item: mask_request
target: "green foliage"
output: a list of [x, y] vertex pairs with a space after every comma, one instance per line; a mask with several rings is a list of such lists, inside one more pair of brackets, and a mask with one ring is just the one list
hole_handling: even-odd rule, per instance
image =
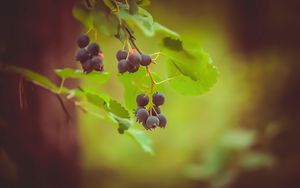
[[[116, 6], [112, 1], [108, 0], [99, 1], [92, 10], [89, 9], [84, 2], [79, 2], [74, 6], [73, 11], [73, 16], [83, 24], [87, 28], [95, 28], [99, 32], [109, 36], [123, 35], [118, 25], [120, 20], [123, 20], [131, 26], [136, 27], [142, 31], [146, 36], [154, 36], [158, 33], [162, 33], [166, 36], [180, 37], [177, 33], [158, 23], [154, 21], [152, 16], [149, 12], [139, 6], [145, 6], [149, 4], [149, 1], [140, 1], [136, 2], [135, 0], [128, 1], [129, 3], [129, 7], [123, 6], [119, 6], [117, 9]], [[116, 13], [116, 9], [120, 10]]]
[[144, 131], [139, 130], [135, 129], [130, 129], [125, 133], [127, 134], [131, 137], [142, 147], [144, 151], [153, 155], [154, 153], [152, 144], [152, 140], [146, 135]]
[[[146, 134], [144, 134], [137, 130], [133, 130], [129, 129], [134, 123], [131, 119], [128, 110], [117, 101], [112, 99], [107, 95], [103, 93], [97, 94], [87, 92], [83, 89], [70, 89], [63, 87], [60, 88], [46, 77], [40, 74], [27, 69], [15, 66], [5, 66], [0, 68], [0, 70], [3, 71], [19, 74], [23, 76], [29, 81], [46, 89], [54, 93], [55, 94], [59, 94], [63, 93], [73, 97], [78, 97], [83, 103], [84, 97], [90, 103], [105, 111], [107, 113], [103, 116], [99, 115], [89, 111], [89, 109], [85, 109], [86, 112], [104, 120], [108, 120], [114, 124], [119, 126], [118, 130], [120, 133], [124, 133], [138, 143], [142, 148], [146, 152], [153, 153], [153, 151], [150, 139]], [[96, 82], [104, 83], [108, 78], [104, 75], [100, 75], [103, 73], [96, 73], [87, 75], [78, 70], [69, 68], [59, 69], [55, 70], [55, 73], [64, 79], [73, 78], [81, 78], [84, 76], [90, 77], [97, 80]]]
[[167, 66], [169, 77], [175, 78], [169, 81], [170, 85], [178, 92], [184, 95], [198, 95], [203, 93], [207, 91], [216, 83], [219, 73], [216, 67], [212, 63], [212, 61], [208, 54], [198, 49], [194, 49], [190, 47], [184, 47], [182, 41], [177, 39], [165, 38], [163, 41], [162, 50], [163, 54], [168, 58], [168, 62]]
[[[145, 69], [140, 69], [139, 71], [133, 74], [129, 73], [122, 74], [118, 75], [119, 80], [120, 80], [124, 87], [124, 95], [125, 103], [127, 108], [133, 111], [135, 108], [136, 110], [136, 104], [135, 100], [136, 96], [142, 93], [148, 94], [150, 96], [153, 94], [149, 92], [151, 91], [150, 87], [151, 81], [148, 76]], [[157, 85], [154, 89], [156, 90], [163, 91], [164, 89], [163, 85]], [[161, 80], [157, 74], [153, 74], [154, 79], [158, 82]]]
[[95, 5], [93, 9], [88, 9], [84, 1], [80, 1], [74, 6], [73, 11], [73, 16], [79, 21], [87, 28], [94, 28], [99, 32], [109, 36], [113, 36], [117, 34], [118, 32], [118, 22], [119, 24], [117, 17], [112, 13], [110, 8], [114, 8], [113, 4], [111, 2], [107, 1], [100, 1]]
[[105, 72], [103, 72], [100, 74], [96, 72], [92, 72], [88, 74], [85, 74], [83, 71], [83, 70], [69, 68], [66, 68], [62, 69], [57, 69], [56, 68], [55, 73], [63, 79], [72, 78], [80, 79], [84, 79], [88, 82], [95, 83], [97, 83], [97, 85], [106, 83], [109, 79], [110, 78], [109, 73]]
[[177, 33], [154, 21], [152, 16], [149, 12], [144, 9], [140, 7], [139, 6], [137, 14], [132, 15], [128, 10], [124, 9], [123, 9], [119, 11], [118, 16], [120, 19], [125, 20], [127, 24], [131, 26], [136, 27], [142, 31], [144, 35], [148, 36], [149, 37], [155, 36], [157, 33], [161, 33], [167, 36], [180, 37]]
[[11, 65], [10, 66], [6, 66], [2, 67], [2, 70], [10, 72], [17, 73], [23, 76], [27, 79], [31, 81], [37, 85], [38, 85], [44, 88], [47, 88], [55, 92], [57, 92], [59, 89], [56, 84], [55, 84], [46, 77], [38, 73], [32, 71], [28, 69], [23, 68]]
[[[133, 0], [123, 1], [100, 0], [98, 1], [89, 1], [88, 6], [86, 1], [79, 1], [74, 7], [73, 12], [73, 16], [83, 24], [88, 30], [94, 29], [95, 35], [99, 33], [118, 38], [123, 44], [124, 48], [129, 49], [134, 48], [138, 49], [134, 41], [134, 29], [137, 28], [147, 37], [151, 37], [155, 36], [159, 33], [164, 37], [162, 43], [161, 48], [162, 54], [168, 58], [167, 62], [168, 82], [162, 81], [156, 73], [142, 66], [136, 73], [129, 73], [121, 74], [117, 77], [123, 85], [125, 90], [124, 95], [126, 107], [119, 102], [111, 98], [111, 96], [101, 91], [95, 90], [95, 85], [105, 84], [109, 81], [110, 75], [106, 72], [93, 72], [86, 74], [81, 70], [68, 68], [60, 69], [56, 69], [55, 72], [62, 80], [60, 87], [50, 81], [47, 77], [26, 69], [13, 66], [5, 67], [5, 70], [21, 74], [29, 80], [36, 84], [41, 86], [56, 94], [68, 94], [67, 99], [74, 100], [74, 104], [80, 104], [85, 102], [91, 106], [96, 106], [103, 114], [98, 114], [90, 111], [88, 107], [80, 106], [88, 113], [96, 116], [118, 127], [119, 133], [127, 135], [134, 139], [146, 152], [153, 154], [152, 142], [143, 131], [138, 130], [131, 128], [136, 123], [131, 117], [136, 106], [135, 99], [140, 93], [144, 93], [150, 96], [157, 91], [161, 92], [165, 89], [163, 83], [169, 83], [178, 92], [184, 95], [198, 95], [207, 91], [216, 83], [219, 73], [208, 54], [199, 49], [195, 49], [189, 46], [185, 46], [177, 33], [154, 21], [153, 17], [148, 11], [141, 7], [149, 4], [150, 0]], [[92, 83], [92, 88], [84, 88], [78, 87], [74, 89], [70, 89], [63, 86], [65, 79], [83, 79], [88, 83]]]

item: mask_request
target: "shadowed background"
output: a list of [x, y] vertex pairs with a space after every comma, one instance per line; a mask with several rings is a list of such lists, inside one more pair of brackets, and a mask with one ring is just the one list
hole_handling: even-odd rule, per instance
[[[0, 86], [0, 187], [168, 187], [250, 187], [295, 188], [300, 186], [299, 174], [300, 170], [300, 127], [300, 81], [299, 72], [300, 27], [298, 22], [300, 3], [295, 0], [280, 1], [263, 0], [191, 1], [161, 1], [153, 0], [151, 5], [147, 8], [153, 15], [154, 19], [181, 34], [185, 40], [202, 48], [210, 54], [221, 73], [218, 83], [208, 92], [198, 97], [187, 97], [176, 94], [169, 86], [165, 87], [166, 102], [163, 109], [169, 121], [166, 129], [148, 132], [154, 143], [156, 155], [151, 156], [143, 152], [132, 140], [118, 134], [116, 130], [106, 123], [75, 110], [74, 106], [66, 104], [72, 117], [71, 123], [66, 123], [65, 116], [56, 97], [46, 91], [29, 83], [25, 84], [25, 94], [28, 105], [25, 109], [20, 110], [18, 91], [19, 77], [1, 73]], [[0, 11], [1, 28], [0, 63], [8, 63], [23, 66], [45, 74], [53, 80], [59, 82], [58, 78], [53, 76], [52, 69], [70, 66], [75, 68], [74, 55], [77, 35], [81, 32], [81, 25], [72, 18], [72, 7], [75, 1], [39, 1], [31, 0], [24, 2], [5, 2]], [[112, 74], [112, 80], [100, 89], [104, 89], [114, 97], [122, 101], [123, 86], [117, 81], [116, 74], [115, 52], [122, 46], [116, 39], [100, 36], [99, 41], [105, 56], [105, 69]], [[155, 53], [158, 49], [156, 43], [138, 33], [137, 40], [140, 47], [147, 53]], [[155, 70], [162, 74], [164, 67], [164, 58], [160, 57]]]

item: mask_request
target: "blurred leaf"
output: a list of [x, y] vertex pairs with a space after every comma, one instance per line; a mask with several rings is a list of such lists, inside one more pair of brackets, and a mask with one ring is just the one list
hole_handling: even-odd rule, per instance
[[81, 70], [79, 69], [66, 68], [62, 69], [56, 69], [55, 72], [57, 75], [64, 79], [69, 78], [76, 78], [85, 79], [89, 82], [93, 83], [100, 84], [106, 83], [109, 79], [109, 75], [108, 72], [98, 72], [94, 71], [90, 73], [87, 74], [85, 73]]
[[185, 171], [185, 175], [190, 178], [197, 179], [208, 179], [215, 175], [223, 168], [227, 161], [229, 156], [229, 150], [219, 146], [220, 145], [217, 145], [211, 148], [210, 148], [204, 152], [203, 153], [203, 162], [200, 164], [193, 164], [188, 166]]
[[227, 148], [230, 149], [244, 149], [252, 145], [255, 138], [255, 136], [253, 132], [246, 131], [242, 130], [228, 130], [223, 136], [220, 142], [222, 146]]
[[153, 144], [151, 139], [147, 136], [145, 132], [140, 130], [134, 129], [133, 130], [132, 128], [127, 131], [126, 130], [126, 134], [133, 138], [143, 149], [144, 151], [153, 155], [154, 155]]
[[108, 116], [107, 117], [109, 118], [119, 125], [119, 132], [122, 133], [126, 130], [127, 130], [131, 127], [133, 123], [130, 117], [128, 110], [124, 107], [118, 102], [114, 100], [106, 98], [106, 99], [102, 96], [98, 94], [86, 93], [86, 95], [88, 102], [100, 108], [101, 108], [107, 112], [108, 112]]
[[168, 36], [176, 37], [180, 37], [180, 35], [174, 31], [164, 26], [157, 22], [154, 22], [152, 26], [152, 28], [155, 32], [164, 34]]
[[5, 66], [1, 67], [1, 70], [8, 71], [8, 72], [12, 72], [20, 74], [26, 77], [26, 79], [31, 81], [37, 85], [38, 85], [45, 88], [49, 89], [55, 92], [58, 92], [59, 89], [56, 84], [55, 84], [46, 77], [38, 73], [32, 71], [28, 69], [11, 65], [7, 66]]
[[167, 36], [179, 37], [179, 35], [175, 32], [158, 23], [154, 22], [152, 15], [147, 11], [144, 9], [140, 7], [139, 6], [138, 13], [133, 15], [128, 12], [128, 10], [123, 9], [122, 8], [118, 14], [119, 17], [127, 22], [128, 24], [133, 25], [140, 29], [146, 36], [151, 37], [153, 36], [158, 32], [165, 34]]
[[174, 39], [169, 37], [165, 37], [163, 40], [163, 44], [165, 48], [167, 48], [171, 50], [177, 51], [181, 51], [185, 50], [183, 48], [183, 42], [179, 39]]
[[247, 153], [241, 157], [240, 158], [239, 162], [241, 166], [245, 168], [250, 170], [257, 169], [263, 167], [270, 166], [273, 164], [273, 160], [272, 157], [266, 154], [257, 152], [249, 152]]
[[131, 13], [133, 15], [138, 13], [138, 10], [139, 8], [137, 4], [136, 0], [128, 0], [129, 8], [130, 15]]
[[72, 12], [74, 17], [75, 18], [79, 21], [87, 28], [92, 28], [93, 26], [93, 18], [91, 17], [90, 10], [85, 6], [84, 2], [77, 2], [73, 8]]
[[126, 118], [121, 118], [117, 116], [112, 113], [109, 113], [105, 116], [104, 117], [99, 114], [88, 110], [87, 113], [88, 113], [96, 117], [101, 119], [108, 120], [114, 124], [115, 125], [119, 126], [118, 130], [120, 134], [126, 133], [124, 134], [129, 137], [139, 144], [139, 145], [144, 151], [153, 155], [154, 153], [153, 146], [151, 138], [146, 135], [144, 131], [138, 130], [134, 128], [131, 128], [134, 123], [134, 122]]
[[117, 18], [114, 14], [110, 13], [106, 13], [103, 11], [100, 10], [96, 11], [96, 10], [92, 12], [91, 13], [93, 20], [94, 26], [98, 32], [102, 33], [108, 36], [115, 36], [118, 32], [118, 28], [119, 22]]
[[107, 117], [119, 126], [118, 131], [121, 135], [122, 134], [127, 130], [134, 124], [132, 120], [128, 118], [122, 118], [118, 116], [113, 113], [108, 113], [108, 116]]
[[198, 95], [208, 91], [216, 82], [219, 75], [217, 68], [212, 64], [212, 61], [208, 54], [202, 51], [202, 50], [190, 48], [190, 49], [183, 47], [181, 41], [177, 39], [171, 39], [165, 38], [163, 43], [162, 50], [163, 54], [168, 58], [167, 70], [168, 70], [169, 77], [173, 77], [175, 78], [169, 81], [172, 88], [173, 88], [179, 93], [186, 95]]
[[102, 108], [106, 108], [107, 102], [108, 101], [106, 101], [100, 96], [96, 94], [89, 93], [85, 93], [86, 99], [87, 97], [88, 102], [98, 107]]
[[112, 10], [116, 8], [115, 4], [111, 2], [113, 1], [109, 0], [103, 0], [104, 4]]
[[79, 2], [74, 6], [73, 11], [73, 16], [79, 21], [87, 28], [89, 29], [93, 27], [99, 32], [109, 36], [113, 36], [117, 34], [118, 30], [118, 27], [119, 23], [117, 17], [112, 13], [110, 9], [110, 5], [107, 5], [108, 2], [98, 1], [97, 5], [95, 8], [91, 9], [86, 8], [86, 7], [83, 2]]
[[[142, 148], [145, 152], [152, 154], [154, 154], [152, 143], [151, 139], [145, 134], [145, 132], [131, 128], [134, 124], [134, 122], [130, 119], [128, 111], [120, 104], [116, 101], [112, 100], [110, 100], [109, 104], [109, 108], [105, 106], [104, 107], [104, 108], [108, 113], [105, 119], [106, 119], [115, 124], [119, 126], [118, 130], [120, 134], [124, 133], [131, 138], [137, 142]], [[106, 104], [104, 99], [103, 99], [95, 94], [87, 94], [89, 102], [99, 107], [102, 104]], [[92, 115], [97, 116], [99, 115], [92, 113]]]
[[124, 107], [118, 102], [114, 100], [110, 100], [109, 103], [109, 105], [107, 107], [107, 111], [108, 111], [114, 114], [119, 117], [124, 118], [130, 119], [130, 117], [129, 113], [125, 107]]

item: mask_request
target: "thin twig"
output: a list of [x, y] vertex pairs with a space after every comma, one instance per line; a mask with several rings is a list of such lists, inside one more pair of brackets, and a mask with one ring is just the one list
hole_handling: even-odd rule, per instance
[[59, 102], [60, 102], [60, 106], [61, 105], [64, 112], [67, 118], [67, 122], [69, 123], [71, 119], [71, 116], [68, 111], [66, 107], [63, 102], [63, 101], [59, 95], [60, 94], [56, 94], [56, 96]]
[[[129, 39], [131, 43], [137, 51], [141, 54], [143, 54], [142, 50], [140, 49], [136, 43], [136, 39], [133, 35], [131, 31], [129, 30], [128, 26], [126, 26], [125, 24], [123, 25], [129, 36]], [[146, 69], [147, 73], [149, 76], [151, 80], [151, 91], [150, 91], [152, 94], [154, 86], [156, 83], [154, 79], [149, 66], [146, 66]]]
[[24, 93], [24, 76], [21, 76], [19, 80], [18, 89], [19, 97], [20, 109], [22, 110], [24, 107], [24, 97], [23, 99]]

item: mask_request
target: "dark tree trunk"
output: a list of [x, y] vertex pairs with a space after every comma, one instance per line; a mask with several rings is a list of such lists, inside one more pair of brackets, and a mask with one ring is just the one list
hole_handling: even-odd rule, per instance
[[[19, 90], [20, 76], [0, 72], [0, 187], [20, 187], [24, 188], [45, 187], [54, 188], [80, 187], [80, 177], [79, 148], [77, 132], [76, 117], [74, 106], [64, 101], [72, 118], [70, 122], [67, 122], [67, 118], [56, 96], [41, 88], [25, 81], [23, 96], [23, 109], [20, 105]], [[28, 68], [50, 77], [52, 81], [59, 82], [58, 78], [53, 75], [53, 69], [72, 65], [72, 61], [75, 45], [74, 40], [78, 26], [72, 17], [72, 7], [75, 0], [28, 0], [26, 1], [5, 1], [1, 3], [0, 17], [1, 25], [0, 36], [1, 40], [0, 47], [0, 64], [12, 64]]]

